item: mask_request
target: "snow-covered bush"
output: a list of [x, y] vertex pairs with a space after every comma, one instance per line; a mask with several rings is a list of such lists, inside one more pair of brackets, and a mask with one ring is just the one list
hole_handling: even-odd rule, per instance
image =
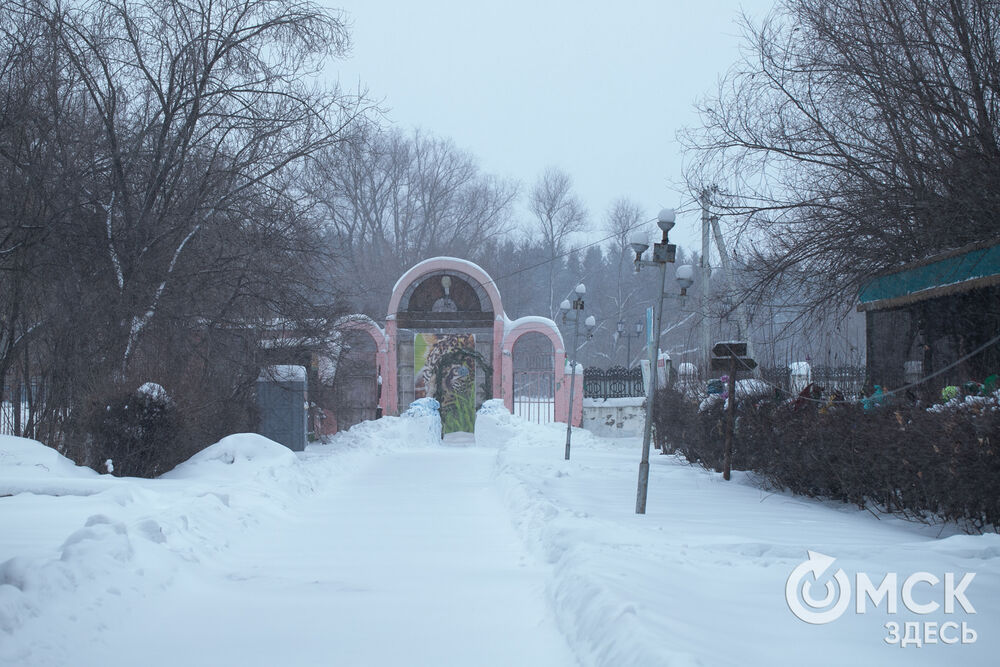
[[[88, 464], [101, 472], [112, 472], [117, 476], [154, 477], [171, 468], [191, 452], [181, 445], [185, 438], [185, 430], [177, 406], [162, 387], [154, 383], [145, 383], [135, 391], [117, 395], [93, 405], [83, 425], [90, 441]], [[110, 459], [112, 466], [105, 464]]]

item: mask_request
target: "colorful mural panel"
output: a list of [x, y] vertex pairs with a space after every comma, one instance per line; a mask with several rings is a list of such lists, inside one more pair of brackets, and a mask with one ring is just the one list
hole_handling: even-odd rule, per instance
[[[476, 412], [475, 395], [475, 339], [474, 334], [437, 334], [417, 333], [414, 340], [415, 398], [436, 397], [441, 404], [441, 416], [444, 433], [460, 431], [473, 432]], [[438, 385], [440, 373], [440, 396]]]

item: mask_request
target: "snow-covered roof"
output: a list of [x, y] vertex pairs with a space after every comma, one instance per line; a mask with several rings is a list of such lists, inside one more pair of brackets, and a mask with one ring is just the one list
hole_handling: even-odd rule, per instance
[[264, 368], [257, 379], [261, 380], [281, 382], [306, 381], [306, 367], [298, 365], [277, 365]]
[[394, 295], [403, 283], [404, 278], [414, 273], [419, 273], [418, 269], [425, 265], [437, 262], [444, 261], [456, 263], [468, 268], [470, 277], [480, 274], [486, 277], [486, 281], [482, 281], [481, 284], [490, 283], [496, 284], [488, 273], [480, 266], [470, 261], [459, 258], [447, 256], [436, 256], [438, 257], [429, 258], [419, 262], [403, 273], [394, 285], [392, 291]]

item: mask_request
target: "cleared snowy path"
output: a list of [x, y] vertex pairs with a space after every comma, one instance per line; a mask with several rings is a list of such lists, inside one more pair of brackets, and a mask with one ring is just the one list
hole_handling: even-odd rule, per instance
[[[566, 665], [575, 663], [544, 602], [545, 569], [525, 552], [491, 479], [496, 450], [442, 447], [401, 452], [376, 458], [350, 478], [336, 481], [331, 492], [315, 495], [282, 523], [269, 522], [236, 537], [217, 561], [179, 579], [115, 627], [105, 629], [115, 664], [172, 665], [228, 664], [237, 665]], [[101, 664], [101, 656], [77, 656], [81, 664]]]

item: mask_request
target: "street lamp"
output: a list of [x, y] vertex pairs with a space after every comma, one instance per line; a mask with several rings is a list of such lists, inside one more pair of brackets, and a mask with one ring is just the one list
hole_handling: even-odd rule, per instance
[[[584, 307], [584, 302], [583, 298], [586, 292], [585, 284], [580, 283], [574, 290], [576, 297], [572, 303], [568, 300], [563, 300], [559, 307], [564, 325], [570, 318], [574, 324], [573, 352], [570, 364], [571, 376], [565, 450], [565, 460], [570, 460], [571, 436], [573, 416], [576, 367], [576, 361], [578, 350], [579, 323]], [[596, 321], [593, 316], [588, 316], [585, 321], [588, 339], [592, 334]]]
[[[614, 337], [616, 342], [621, 339], [624, 334], [625, 330], [625, 324], [624, 320], [618, 320], [616, 327], [616, 332]], [[627, 355], [626, 361], [626, 365], [627, 365], [630, 355]]]
[[627, 340], [627, 351], [626, 368], [631, 369], [631, 338], [639, 338], [642, 334], [642, 322], [636, 322], [634, 328], [634, 333], [625, 333], [625, 324], [624, 320], [620, 320], [617, 322], [616, 333], [616, 339], [619, 339], [624, 336]]
[[[648, 337], [649, 345], [650, 373], [646, 404], [646, 416], [643, 439], [642, 456], [639, 468], [636, 508], [636, 514], [644, 514], [647, 496], [649, 471], [649, 455], [653, 414], [653, 401], [655, 392], [660, 331], [662, 331], [663, 301], [666, 295], [666, 264], [676, 262], [676, 245], [669, 243], [668, 234], [675, 224], [675, 211], [666, 207], [659, 212], [657, 223], [662, 232], [662, 242], [654, 244], [651, 260], [643, 260], [642, 256], [649, 246], [644, 239], [636, 239], [630, 245], [636, 255], [634, 264], [636, 273], [643, 267], [658, 267], [661, 271], [661, 287], [657, 308], [656, 330]], [[693, 268], [688, 265], [677, 268], [676, 277], [680, 287], [682, 296], [686, 295], [686, 291], [693, 283]]]

